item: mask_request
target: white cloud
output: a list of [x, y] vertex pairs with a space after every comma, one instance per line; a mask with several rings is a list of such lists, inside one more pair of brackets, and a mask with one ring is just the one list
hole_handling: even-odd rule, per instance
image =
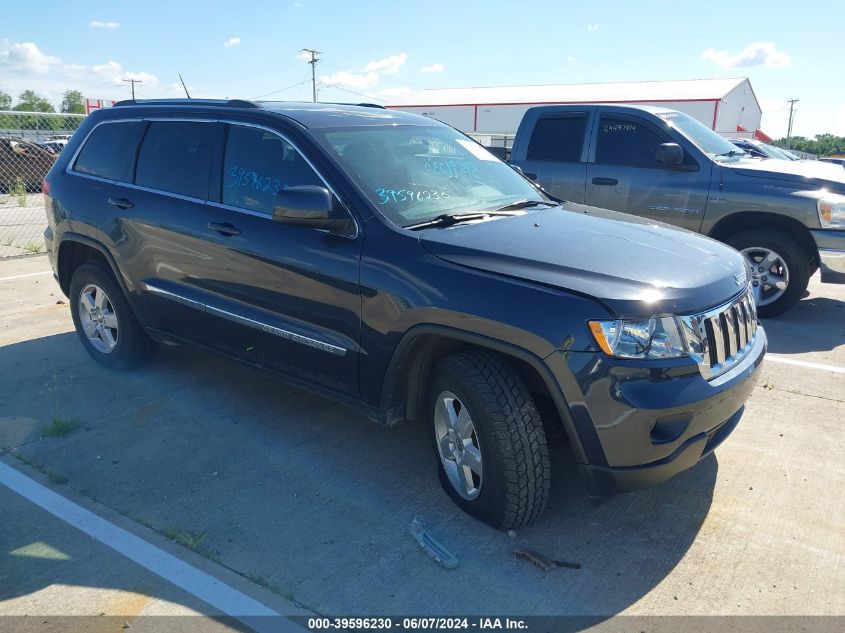
[[224, 48], [225, 47], [232, 47], [237, 46], [242, 43], [241, 42], [241, 38], [237, 37], [232, 37], [228, 39], [223, 43]]
[[441, 63], [436, 63], [420, 68], [420, 72], [427, 73], [439, 73], [445, 71], [445, 65]]
[[570, 55], [564, 60], [568, 63], [571, 63], [575, 61], [575, 57]]
[[21, 74], [44, 74], [61, 62], [60, 58], [48, 55], [42, 52], [34, 42], [11, 43], [7, 40], [1, 40], [0, 45], [0, 67], [4, 67]]
[[596, 23], [597, 24], [591, 24], [587, 25], [587, 30], [591, 32], [599, 31], [600, 25]]
[[723, 67], [730, 68], [762, 65], [770, 67], [786, 67], [791, 65], [791, 59], [789, 55], [777, 49], [772, 42], [759, 42], [751, 44], [737, 54], [732, 56], [728, 51], [720, 51], [710, 48], [705, 50], [700, 57], [708, 59]]
[[329, 75], [320, 76], [320, 80], [329, 86], [341, 86], [361, 90], [373, 87], [379, 83], [381, 75], [390, 75], [398, 73], [407, 60], [407, 54], [403, 53], [382, 59], [370, 62], [361, 69], [357, 70], [340, 71]]
[[113, 30], [120, 29], [121, 23], [113, 21], [105, 21], [95, 20], [90, 23], [90, 27], [95, 28], [99, 28]]
[[345, 71], [341, 71], [329, 75], [321, 76], [320, 80], [331, 87], [337, 85], [344, 87], [355, 88], [361, 90], [374, 86], [379, 82], [379, 77], [378, 73], [372, 72], [363, 74]]
[[104, 64], [92, 66], [91, 71], [103, 84], [116, 86], [122, 84], [124, 80], [133, 79], [137, 80], [146, 85], [145, 89], [158, 84], [159, 80], [156, 76], [146, 72], [131, 72], [126, 70], [117, 62], [110, 60]]
[[363, 69], [364, 73], [396, 74], [407, 61], [407, 54], [403, 53], [395, 55], [379, 60], [368, 63]]

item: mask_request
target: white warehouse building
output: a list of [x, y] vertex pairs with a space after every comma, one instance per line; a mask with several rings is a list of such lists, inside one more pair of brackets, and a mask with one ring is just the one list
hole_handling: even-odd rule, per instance
[[604, 103], [652, 105], [677, 110], [688, 114], [724, 136], [740, 136], [771, 140], [759, 130], [762, 112], [749, 80], [745, 78], [705, 79], [669, 81], [626, 82], [492, 87], [423, 90], [412, 94], [405, 101], [392, 104], [387, 107], [423, 115], [442, 121], [474, 136], [495, 135], [512, 136], [516, 131], [522, 116], [529, 107], [542, 105]]

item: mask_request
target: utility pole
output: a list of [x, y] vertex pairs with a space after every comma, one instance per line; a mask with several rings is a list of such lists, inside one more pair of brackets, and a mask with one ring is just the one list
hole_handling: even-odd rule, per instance
[[142, 83], [142, 81], [141, 80], [133, 79], [124, 79], [121, 81], [128, 82], [131, 84], [131, 90], [132, 100], [135, 100], [135, 84], [138, 83]]
[[788, 127], [786, 142], [787, 149], [791, 149], [791, 141], [793, 121], [794, 109], [794, 104], [800, 100], [798, 99], [791, 99], [787, 101], [790, 105], [790, 109]]
[[323, 52], [311, 49], [302, 49], [301, 53], [303, 52], [310, 54], [311, 58], [308, 62], [311, 66], [312, 70], [312, 93], [313, 101], [316, 102], [317, 100], [317, 93], [315, 73], [315, 66], [320, 60], [315, 56]]

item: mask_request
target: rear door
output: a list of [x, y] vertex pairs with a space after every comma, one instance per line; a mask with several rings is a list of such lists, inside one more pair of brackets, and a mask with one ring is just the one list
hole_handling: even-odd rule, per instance
[[696, 231], [700, 228], [705, 213], [710, 177], [686, 150], [684, 165], [676, 169], [669, 168], [655, 159], [657, 147], [662, 143], [677, 142], [667, 132], [644, 118], [600, 110], [598, 122], [593, 131], [593, 145], [587, 170], [586, 204], [650, 218]]
[[526, 159], [518, 165], [528, 177], [536, 181], [545, 189], [555, 196], [572, 202], [583, 203], [585, 198], [585, 187], [587, 164], [586, 132], [589, 128], [590, 109], [575, 112], [551, 112], [543, 114], [536, 120], [526, 151]]

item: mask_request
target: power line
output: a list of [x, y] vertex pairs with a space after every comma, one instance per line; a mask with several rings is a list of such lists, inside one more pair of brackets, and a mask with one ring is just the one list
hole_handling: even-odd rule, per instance
[[291, 85], [284, 88], [269, 92], [252, 98], [251, 100], [256, 100], [294, 88], [300, 86], [309, 82], [309, 79], [304, 79], [306, 80]]
[[369, 99], [382, 102], [386, 102], [386, 100], [370, 95], [354, 91], [350, 89], [344, 88], [338, 85], [329, 84], [324, 82], [320, 82], [323, 87], [339, 90]]
[[122, 79], [123, 82], [129, 82], [131, 85], [131, 90], [132, 100], [135, 100], [135, 84], [138, 83], [143, 83], [141, 82], [143, 81], [132, 78], [128, 79]]
[[316, 65], [320, 60], [315, 56], [323, 52], [312, 49], [302, 49], [301, 53], [302, 52], [310, 54], [311, 58], [308, 62], [311, 66], [311, 74], [313, 102], [317, 102], [317, 89], [315, 73], [315, 69]]

